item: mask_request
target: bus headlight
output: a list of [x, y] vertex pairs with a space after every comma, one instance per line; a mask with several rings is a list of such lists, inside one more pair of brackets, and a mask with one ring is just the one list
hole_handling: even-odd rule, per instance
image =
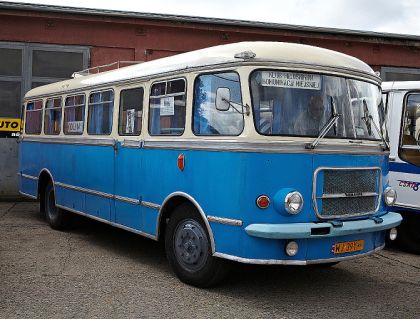
[[287, 194], [284, 201], [284, 206], [286, 211], [290, 214], [294, 215], [299, 213], [302, 209], [304, 201], [302, 196], [299, 192], [295, 191]]
[[385, 204], [389, 206], [393, 206], [395, 203], [397, 198], [397, 194], [395, 190], [393, 188], [389, 187], [387, 187], [384, 191], [383, 196]]

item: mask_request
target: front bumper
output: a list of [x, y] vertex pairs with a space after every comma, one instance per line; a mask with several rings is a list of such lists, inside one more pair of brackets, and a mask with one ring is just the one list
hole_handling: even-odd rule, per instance
[[270, 239], [300, 239], [334, 237], [356, 234], [371, 233], [386, 230], [397, 226], [401, 223], [402, 219], [401, 215], [397, 213], [389, 212], [388, 213], [380, 217], [383, 221], [379, 223], [372, 219], [368, 219], [349, 221], [343, 221], [343, 225], [339, 227], [334, 227], [330, 222], [312, 223], [301, 223], [279, 224], [251, 224], [246, 227], [245, 230], [248, 235], [255, 237]]

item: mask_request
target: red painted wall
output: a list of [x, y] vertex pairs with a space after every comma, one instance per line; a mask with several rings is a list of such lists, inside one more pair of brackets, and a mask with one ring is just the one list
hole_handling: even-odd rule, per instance
[[377, 70], [382, 66], [420, 68], [420, 42], [412, 40], [389, 39], [349, 35], [283, 30], [275, 30], [259, 28], [227, 26], [211, 24], [188, 23], [102, 16], [51, 13], [27, 11], [0, 10], [0, 41], [41, 43], [50, 44], [91, 46], [91, 66], [101, 65], [120, 60], [128, 60], [145, 61], [209, 46], [247, 40], [262, 40], [295, 42], [309, 44], [331, 49], [355, 56], [365, 61]]

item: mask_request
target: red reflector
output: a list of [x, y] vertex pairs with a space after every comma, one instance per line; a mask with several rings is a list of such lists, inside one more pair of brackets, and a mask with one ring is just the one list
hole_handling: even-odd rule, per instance
[[270, 203], [270, 201], [269, 197], [265, 195], [262, 195], [257, 198], [256, 203], [258, 207], [263, 209], [268, 207]]
[[181, 153], [178, 157], [177, 162], [178, 168], [182, 171], [184, 170], [185, 164], [185, 158], [184, 154]]

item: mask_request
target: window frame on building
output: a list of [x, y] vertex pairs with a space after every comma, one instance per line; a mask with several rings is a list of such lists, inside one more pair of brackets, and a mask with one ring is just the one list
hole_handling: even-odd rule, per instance
[[[33, 55], [34, 51], [45, 51], [60, 52], [79, 53], [83, 56], [81, 69], [85, 69], [89, 67], [90, 53], [90, 48], [86, 46], [64, 45], [56, 45], [37, 43], [7, 42], [0, 42], [0, 49], [14, 49], [21, 50], [21, 76], [12, 76], [0, 75], [0, 81], [11, 82], [20, 82], [20, 99], [16, 104], [16, 111], [15, 117], [20, 119], [22, 115], [22, 111], [21, 107], [24, 95], [32, 88], [35, 83], [38, 83], [43, 85], [68, 79], [70, 78], [54, 77], [32, 77], [33, 61]], [[0, 117], [6, 117], [1, 114], [0, 112]], [[74, 71], [80, 71], [79, 69]]]

